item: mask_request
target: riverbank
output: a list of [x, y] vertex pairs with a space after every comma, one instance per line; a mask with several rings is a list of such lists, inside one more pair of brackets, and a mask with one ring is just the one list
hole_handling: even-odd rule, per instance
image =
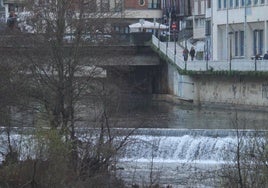
[[174, 95], [164, 94], [153, 94], [152, 99], [155, 101], [160, 101], [170, 103], [176, 105], [180, 105], [198, 108], [210, 109], [229, 110], [235, 111], [236, 110], [241, 111], [245, 111], [264, 112], [268, 112], [268, 106], [264, 106], [246, 105], [242, 105], [225, 103], [205, 102], [201, 104], [197, 104], [192, 100], [190, 100], [184, 99]]

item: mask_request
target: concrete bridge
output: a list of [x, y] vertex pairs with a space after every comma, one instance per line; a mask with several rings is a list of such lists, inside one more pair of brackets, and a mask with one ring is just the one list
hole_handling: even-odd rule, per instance
[[[65, 43], [65, 44], [62, 50], [66, 57], [72, 56], [74, 51], [78, 52], [79, 62], [83, 65], [110, 66], [155, 66], [160, 64], [160, 60], [157, 53], [156, 53], [151, 49], [150, 45], [137, 45], [131, 42], [125, 43], [116, 42], [111, 41], [111, 43], [98, 45], [94, 44], [85, 43], [81, 42], [77, 47], [76, 45], [71, 43]], [[0, 38], [0, 46], [1, 58], [8, 58], [19, 55], [21, 59], [25, 56], [30, 56], [33, 58], [45, 59], [51, 57], [52, 50], [51, 45], [49, 48], [47, 41], [43, 41], [44, 39], [39, 36], [35, 36], [27, 34], [23, 34], [19, 35], [8, 35], [10, 36], [2, 35]]]
[[[75, 50], [77, 53], [78, 61], [81, 66], [95, 66], [100, 67], [106, 70], [106, 75], [108, 79], [115, 81], [119, 83], [124, 83], [121, 89], [130, 91], [136, 93], [144, 93], [149, 94], [166, 92], [167, 84], [161, 80], [166, 80], [163, 72], [165, 64], [161, 60], [156, 52], [152, 49], [150, 45], [140, 44], [125, 41], [121, 43], [111, 41], [111, 43], [98, 45], [81, 42], [76, 50], [75, 43], [65, 43], [62, 49], [65, 57], [72, 57]], [[58, 52], [53, 52], [51, 46], [47, 46], [49, 41], [44, 41], [43, 37], [30, 34], [21, 34], [17, 35], [11, 35], [7, 36], [3, 35], [0, 38], [0, 51], [1, 57], [0, 61], [9, 61], [10, 63], [23, 62], [27, 63], [29, 60], [44, 64], [51, 60], [52, 54]]]

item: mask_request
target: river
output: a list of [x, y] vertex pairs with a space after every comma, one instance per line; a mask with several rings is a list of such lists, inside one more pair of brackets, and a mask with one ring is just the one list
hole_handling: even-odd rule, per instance
[[[144, 128], [160, 128], [183, 129], [237, 129], [235, 128], [244, 129], [266, 129], [268, 120], [267, 112], [263, 111], [244, 110], [240, 110], [221, 108], [209, 107], [203, 108], [199, 108], [192, 105], [183, 105], [165, 102], [157, 101], [153, 101], [143, 105], [138, 105], [130, 111], [127, 110], [121, 111], [117, 117], [119, 127], [123, 126], [134, 127], [136, 126]], [[128, 122], [128, 125], [126, 125], [122, 122]], [[136, 124], [133, 123], [137, 120]], [[142, 123], [139, 126], [138, 123]]]
[[119, 167], [118, 175], [131, 184], [136, 183], [142, 185], [159, 184], [164, 186], [171, 185], [178, 188], [183, 187], [219, 187], [219, 180], [218, 175], [224, 166], [231, 163], [235, 155], [238, 137], [243, 139], [249, 149], [252, 142], [252, 135], [258, 130], [258, 134], [266, 132], [268, 119], [267, 112], [262, 111], [226, 109], [215, 108], [213, 107], [199, 108], [189, 105], [180, 105], [164, 102], [153, 102], [145, 107], [139, 107], [130, 112], [121, 113], [117, 126], [121, 127], [125, 127], [125, 122], [128, 122], [127, 127], [140, 127], [132, 137], [137, 141], [132, 145], [128, 146], [126, 150], [119, 160]]
[[[191, 105], [181, 105], [158, 101], [151, 101], [138, 104], [114, 114], [112, 118], [115, 130], [122, 130], [135, 128], [136, 130], [131, 137], [131, 142], [127, 146], [117, 157], [117, 166], [116, 175], [126, 181], [129, 185], [136, 184], [143, 185], [158, 184], [163, 186], [172, 185], [173, 188], [188, 187], [217, 187], [219, 180], [216, 176], [223, 164], [230, 164], [233, 158], [237, 143], [237, 137], [243, 138], [247, 146], [251, 145], [251, 137], [257, 129], [261, 134], [266, 132], [268, 119], [267, 112], [247, 110], [231, 110], [208, 107], [204, 108], [198, 108]], [[262, 141], [262, 135], [257, 135]]]

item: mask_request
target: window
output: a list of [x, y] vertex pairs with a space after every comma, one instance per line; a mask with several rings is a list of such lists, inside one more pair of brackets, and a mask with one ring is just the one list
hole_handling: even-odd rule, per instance
[[122, 9], [122, 5], [121, 7], [122, 3], [121, 0], [115, 0], [114, 3], [114, 11], [116, 12], [120, 12]]
[[114, 26], [114, 30], [117, 34], [118, 33], [120, 32], [120, 27], [118, 26]]
[[126, 27], [125, 28], [124, 34], [125, 33], [126, 34], [130, 32], [130, 30], [128, 26]]
[[240, 47], [240, 56], [244, 56], [244, 50], [245, 52], [244, 45], [244, 31], [241, 31], [239, 32], [240, 36], [240, 45], [239, 43]]
[[139, 5], [143, 6], [145, 4], [145, 0], [139, 0]]
[[254, 5], [258, 4], [258, 0], [254, 0]]
[[195, 19], [195, 26], [198, 27], [204, 27], [205, 21], [205, 19]]
[[239, 0], [235, 0], [235, 7], [239, 7]]
[[259, 54], [263, 54], [263, 30], [254, 30], [253, 35], [254, 35], [253, 37], [254, 41], [253, 44], [254, 42], [253, 46], [254, 50], [253, 48], [253, 53], [254, 55]]
[[245, 4], [245, 0], [241, 0], [241, 6], [244, 6]]
[[204, 27], [205, 25], [205, 19], [200, 19], [200, 27]]
[[252, 1], [251, 0], [247, 0], [247, 5], [251, 5], [252, 3]]
[[85, 1], [84, 3], [84, 7], [87, 7], [90, 13], [91, 12], [96, 12], [97, 10], [97, 5], [96, 0], [88, 0], [90, 1]]
[[260, 4], [264, 4], [265, 2], [265, 0], [260, 0]]
[[218, 9], [221, 9], [221, 0], [218, 0]]
[[209, 20], [208, 19], [205, 23], [205, 35], [207, 36], [211, 35], [211, 21]]
[[235, 56], [238, 56], [238, 50], [239, 52], [238, 43], [239, 45], [238, 31], [235, 31], [234, 35], [235, 33], [234, 38], [235, 36], [235, 42], [234, 46], [235, 44], [235, 50], [234, 48], [235, 52]]
[[226, 8], [227, 8], [227, 0], [224, 0], [223, 3], [223, 7]]
[[9, 12], [13, 11], [16, 12], [16, 8], [15, 4], [9, 4], [8, 9]]
[[233, 8], [233, 0], [229, 0], [229, 7], [232, 8]]
[[109, 5], [109, 0], [101, 0], [101, 12], [108, 12], [110, 8]]
[[148, 8], [151, 9], [160, 9], [161, 7], [161, 1], [159, 0], [149, 0], [148, 3]]
[[235, 39], [234, 43], [235, 47], [234, 45], [234, 54], [236, 57], [243, 56], [244, 56], [244, 31], [235, 31], [234, 34], [234, 41]]
[[128, 34], [129, 32], [129, 27], [127, 26], [114, 26], [114, 31], [119, 34], [119, 33], [122, 34]]
[[207, 3], [207, 8], [211, 8], [211, 0], [208, 0]]

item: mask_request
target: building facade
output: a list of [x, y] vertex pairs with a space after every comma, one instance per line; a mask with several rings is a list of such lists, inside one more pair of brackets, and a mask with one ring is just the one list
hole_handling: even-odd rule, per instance
[[192, 30], [192, 20], [190, 19], [186, 19], [192, 15], [192, 9], [194, 0], [163, 0], [162, 5], [163, 3], [163, 14], [164, 22], [166, 22], [166, 24], [170, 24], [168, 22], [174, 23], [174, 21], [177, 25], [177, 29], [179, 30], [182, 30], [186, 28], [191, 28]]
[[0, 0], [0, 20], [1, 22], [5, 21], [5, 9], [4, 5], [3, 0]]
[[201, 40], [205, 39], [208, 34], [209, 36], [209, 31], [205, 30], [209, 28], [206, 28], [206, 22], [210, 20], [211, 18], [207, 12], [210, 8], [211, 10], [211, 0], [195, 0], [194, 3], [193, 10], [192, 8], [193, 22], [193, 38], [196, 39], [201, 39]]
[[258, 54], [263, 55], [268, 48], [268, 19], [267, 15], [268, 9], [268, 0], [215, 0], [212, 4], [212, 28], [213, 58], [215, 60], [229, 60], [234, 58], [241, 59], [248, 59], [253, 57]]
[[198, 49], [198, 50], [203, 52], [202, 57], [202, 59], [209, 60], [211, 60], [212, 52], [211, 33], [211, 4], [212, 0], [195, 0], [194, 3], [192, 11], [193, 27], [193, 41], [200, 41], [204, 42], [202, 43], [203, 49]]
[[8, 17], [10, 12], [12, 11], [16, 13], [24, 11], [24, 6], [25, 0], [2, 0], [2, 5], [4, 8], [4, 14], [3, 16], [6, 20]]
[[[162, 14], [163, 0], [88, 0], [84, 1], [86, 9], [85, 11], [93, 13], [94, 16], [97, 13], [102, 13], [102, 16], [98, 16], [97, 18], [105, 18], [103, 25], [100, 25], [98, 31], [102, 28], [107, 28], [107, 26], [111, 28], [110, 31], [114, 31], [120, 33], [129, 33], [129, 29], [128, 26], [133, 23], [137, 22], [141, 19], [145, 19], [151, 21], [155, 19], [162, 21]], [[6, 20], [11, 12], [12, 11], [19, 15], [20, 12], [25, 11], [24, 4], [28, 2], [25, 0], [1, 0], [4, 7], [4, 16]], [[39, 0], [38, 3], [48, 3], [52, 0]]]

